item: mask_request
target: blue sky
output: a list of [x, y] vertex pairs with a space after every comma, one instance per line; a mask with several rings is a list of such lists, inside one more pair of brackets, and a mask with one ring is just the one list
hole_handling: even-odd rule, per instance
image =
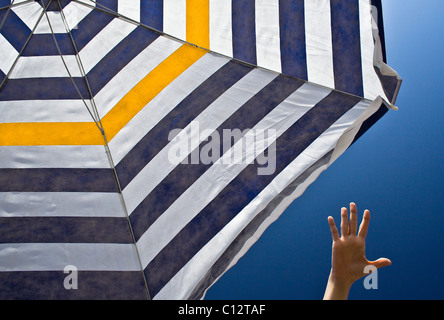
[[444, 278], [442, 274], [444, 263], [444, 195], [443, 190], [444, 136], [443, 132], [444, 108], [441, 103], [444, 92], [442, 76], [444, 69], [444, 4], [442, 0], [383, 0], [385, 30], [388, 62], [403, 78], [403, 84], [396, 104], [400, 111], [390, 111], [310, 186], [302, 196], [294, 201], [277, 221], [269, 227], [260, 239], [241, 260], [218, 281], [207, 293], [206, 299], [322, 299], [330, 268], [331, 250], [331, 237], [327, 221], [329, 214], [339, 221], [340, 208], [353, 201], [357, 204], [360, 218], [364, 209], [370, 209], [372, 218], [367, 239], [367, 259], [373, 260], [383, 256], [391, 259], [393, 265], [378, 271], [378, 290], [365, 290], [362, 279], [354, 283], [348, 299], [444, 299]]

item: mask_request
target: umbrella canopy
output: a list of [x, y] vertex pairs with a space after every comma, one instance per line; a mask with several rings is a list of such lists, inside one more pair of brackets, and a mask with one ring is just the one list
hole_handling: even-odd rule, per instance
[[201, 299], [209, 287], [241, 257], [271, 223], [341, 154], [394, 104], [401, 82], [399, 76], [386, 64], [380, 1], [368, 0], [150, 0], [65, 0], [19, 1], [0, 0], [0, 299]]

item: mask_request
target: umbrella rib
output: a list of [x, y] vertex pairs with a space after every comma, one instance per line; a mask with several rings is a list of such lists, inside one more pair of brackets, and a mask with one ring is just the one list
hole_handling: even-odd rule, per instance
[[10, 12], [12, 7], [14, 6], [14, 1], [16, 0], [13, 0], [9, 6], [4, 7], [0, 8], [0, 10], [3, 10], [7, 8], [7, 11], [0, 24], [0, 30], [1, 30], [7, 17]]
[[124, 212], [126, 216], [131, 235], [135, 248], [144, 281], [145, 288], [148, 299], [151, 299], [149, 294], [148, 285], [143, 269], [140, 256], [137, 248], [135, 235], [132, 226], [130, 222], [127, 207], [123, 195], [122, 190], [113, 159], [110, 150], [107, 137], [103, 128], [96, 104], [95, 103], [94, 98], [83, 64], [81, 60], [80, 55], [71, 32], [59, 0], [56, 0], [60, 10], [61, 15], [66, 31], [68, 34], [75, 51], [76, 60], [80, 71], [82, 76], [85, 80], [91, 99], [92, 108], [98, 120], [95, 121], [98, 126], [99, 127], [105, 142], [105, 148], [108, 159], [113, 172], [114, 179], [118, 189], [120, 197], [121, 204]]
[[[0, 91], [2, 90], [7, 80], [10, 76], [17, 63], [18, 60], [22, 55], [25, 49], [36, 29], [44, 15], [46, 11], [46, 9], [49, 5], [50, 2], [48, 2], [45, 7], [44, 7], [42, 12], [36, 22], [28, 37], [19, 53], [15, 59], [8, 72], [3, 80], [0, 85]], [[6, 14], [6, 16], [9, 12], [9, 10]], [[5, 19], [4, 19], [2, 23], [3, 26], [3, 23]]]
[[139, 251], [137, 247], [135, 235], [130, 221], [128, 212], [126, 204], [123, 195], [121, 186], [118, 177], [116, 169], [111, 153], [107, 139], [105, 133], [103, 135], [105, 142], [105, 149], [108, 160], [112, 169], [114, 179], [118, 189], [121, 205], [127, 220], [127, 222], [136, 253], [140, 268], [144, 282], [145, 289], [148, 300], [151, 300], [150, 294], [149, 292], [147, 280], [144, 272], [143, 271], [143, 267], [140, 256]]
[[56, 47], [61, 58], [63, 64], [75, 88], [85, 106], [99, 130], [103, 133], [103, 130], [98, 123], [93, 114], [89, 108], [79, 89], [76, 84], [68, 67], [61, 51], [56, 38], [53, 30], [52, 25], [48, 16], [45, 7], [44, 12], [44, 13], [47, 19], [49, 27], [53, 37]]
[[57, 3], [59, 7], [62, 20], [64, 24], [66, 31], [70, 38], [70, 40], [75, 52], [76, 61], [80, 71], [81, 75], [85, 80], [86, 85], [90, 96], [91, 106], [95, 117], [93, 117], [94, 121], [98, 124], [100, 131], [104, 134], [103, 130], [103, 126], [101, 122], [91, 89], [88, 81], [84, 67], [80, 57], [79, 52], [76, 45], [65, 16], [62, 9], [60, 2], [57, 0]]

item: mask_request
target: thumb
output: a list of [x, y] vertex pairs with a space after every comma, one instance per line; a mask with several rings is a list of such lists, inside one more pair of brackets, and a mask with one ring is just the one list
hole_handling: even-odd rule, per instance
[[380, 268], [387, 266], [390, 266], [392, 264], [390, 260], [386, 258], [380, 258], [376, 260], [371, 262], [370, 264], [374, 266], [379, 269]]

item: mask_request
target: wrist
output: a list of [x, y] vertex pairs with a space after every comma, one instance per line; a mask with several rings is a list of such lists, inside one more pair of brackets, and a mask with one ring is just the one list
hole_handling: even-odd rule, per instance
[[353, 283], [353, 281], [335, 276], [333, 273], [330, 273], [324, 297], [324, 300], [347, 300], [350, 288]]
[[352, 285], [354, 282], [353, 280], [336, 275], [335, 275], [333, 271], [332, 270], [329, 276], [329, 280], [337, 286], [339, 286], [342, 288], [346, 288], [350, 289]]

